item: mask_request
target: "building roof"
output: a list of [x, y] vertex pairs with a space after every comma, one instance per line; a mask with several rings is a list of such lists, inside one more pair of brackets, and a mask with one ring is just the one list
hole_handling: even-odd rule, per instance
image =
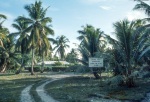
[[[57, 63], [55, 62], [60, 62], [65, 65], [71, 64], [69, 62], [65, 61], [44, 61], [44, 64], [47, 65], [51, 65]], [[41, 65], [42, 63], [43, 62], [39, 62], [38, 64], [37, 62], [37, 65]]]

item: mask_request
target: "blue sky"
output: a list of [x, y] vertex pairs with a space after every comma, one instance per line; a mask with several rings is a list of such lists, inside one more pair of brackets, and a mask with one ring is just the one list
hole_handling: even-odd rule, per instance
[[[131, 20], [139, 18], [144, 18], [145, 16], [143, 12], [138, 11], [134, 11], [132, 10], [136, 3], [132, 0], [41, 0], [43, 3], [43, 7], [45, 8], [49, 6], [51, 7], [49, 8], [46, 16], [48, 16], [52, 18], [52, 28], [55, 32], [55, 37], [54, 35], [55, 39], [57, 36], [64, 35], [70, 40], [70, 43], [71, 47], [74, 47], [73, 43], [78, 43], [80, 42], [76, 39], [79, 35], [77, 31], [82, 29], [81, 25], [82, 26], [85, 26], [86, 24], [90, 24], [97, 28], [99, 28], [107, 34], [113, 36], [113, 23], [120, 20], [127, 18]], [[11, 32], [15, 32], [15, 29], [12, 28], [11, 25], [12, 24], [14, 19], [18, 16], [23, 15], [28, 16], [28, 15], [24, 8], [24, 5], [33, 3], [36, 1], [34, 0], [0, 0], [0, 13], [5, 14], [8, 18], [8, 19], [4, 24], [4, 26], [8, 27], [10, 31]]]

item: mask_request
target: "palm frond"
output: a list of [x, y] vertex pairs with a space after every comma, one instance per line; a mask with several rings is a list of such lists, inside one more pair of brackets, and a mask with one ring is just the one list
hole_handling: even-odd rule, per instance
[[148, 14], [146, 15], [150, 16], [150, 6], [146, 3], [141, 0], [135, 0], [138, 1], [138, 5], [137, 3], [133, 9], [134, 10], [144, 10], [145, 14]]
[[19, 25], [18, 25], [14, 23], [13, 25], [12, 23], [12, 27], [13, 27], [19, 31], [21, 31], [22, 30]]
[[49, 27], [48, 26], [44, 26], [44, 29], [46, 33], [50, 35], [54, 35], [54, 31]]
[[7, 17], [5, 15], [1, 14], [0, 15], [0, 19], [3, 18], [3, 19], [7, 19]]

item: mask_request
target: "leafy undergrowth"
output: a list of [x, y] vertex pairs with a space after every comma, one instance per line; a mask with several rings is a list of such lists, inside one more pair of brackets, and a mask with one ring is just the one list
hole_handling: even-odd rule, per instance
[[36, 75], [31, 76], [30, 74], [22, 74], [22, 73], [18, 75], [12, 74], [0, 74], [0, 102], [19, 102], [20, 100], [20, 95], [22, 90], [26, 87], [31, 84], [36, 83], [43, 79], [43, 78], [41, 75], [40, 77]]
[[146, 93], [150, 92], [150, 86], [149, 88], [150, 84], [150, 78], [146, 78], [144, 79], [137, 79], [136, 82], [136, 86], [132, 88], [122, 87], [112, 88], [114, 89], [109, 88], [111, 89], [108, 93], [107, 95], [113, 98], [119, 99], [122, 100], [131, 100], [138, 101], [144, 98], [146, 94]]
[[46, 85], [45, 89], [49, 95], [50, 95], [55, 99], [61, 102], [88, 102], [88, 100], [96, 94], [97, 95], [103, 95], [107, 97], [116, 99], [125, 100], [139, 100], [144, 97], [146, 93], [150, 91], [150, 80], [148, 79], [138, 79], [136, 82], [137, 86], [133, 88], [121, 87], [110, 86], [106, 84], [107, 79], [108, 78], [104, 77], [100, 80], [95, 80], [94, 78], [81, 76], [79, 77], [75, 77], [67, 78], [60, 80], [58, 80], [47, 85]]

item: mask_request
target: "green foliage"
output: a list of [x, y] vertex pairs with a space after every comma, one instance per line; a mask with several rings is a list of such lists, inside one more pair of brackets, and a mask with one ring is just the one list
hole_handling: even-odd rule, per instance
[[84, 65], [76, 64], [72, 65], [70, 65], [66, 70], [67, 72], [71, 72], [82, 73], [90, 72], [90, 68]]
[[107, 81], [107, 84], [114, 87], [121, 86], [125, 85], [124, 84], [124, 77], [122, 75], [118, 75], [116, 76], [115, 76], [111, 78]]
[[[41, 67], [39, 66], [34, 66], [34, 71], [36, 72], [40, 72], [41, 71]], [[30, 73], [31, 71], [31, 67], [26, 67], [26, 70], [27, 68]]]
[[64, 60], [66, 55], [66, 51], [65, 51], [67, 47], [68, 49], [69, 45], [67, 44], [69, 41], [68, 37], [67, 39], [66, 36], [62, 35], [60, 36], [58, 36], [54, 42], [55, 45], [56, 43], [56, 46], [52, 49], [55, 50], [56, 49], [55, 55], [58, 54], [59, 55], [61, 60]]
[[141, 30], [139, 30], [139, 27], [141, 27], [145, 24], [144, 22], [140, 20], [132, 21], [131, 22], [125, 19], [126, 20], [124, 20], [114, 23], [115, 33], [117, 39], [116, 40], [109, 37], [107, 37], [110, 43], [113, 45], [111, 55], [112, 63], [114, 63], [115, 67], [113, 67], [118, 69], [113, 71], [119, 71], [120, 69], [120, 74], [125, 75], [126, 77], [125, 81], [127, 84], [127, 85], [131, 87], [134, 86], [133, 77], [131, 79], [131, 75], [134, 69], [140, 61], [142, 57], [144, 57], [143, 55], [147, 53], [149, 49], [149, 41], [147, 38], [149, 35], [149, 33], [148, 33], [150, 29], [146, 28], [148, 29], [145, 28]]
[[66, 57], [66, 61], [70, 63], [77, 63], [78, 55], [76, 50], [74, 49], [72, 49], [70, 53], [68, 53]]
[[[99, 29], [95, 29], [94, 27], [90, 25], [86, 25], [86, 27], [83, 27], [83, 30], [80, 30], [78, 31], [80, 35], [78, 38], [81, 42], [79, 46], [78, 45], [78, 50], [82, 58], [77, 60], [79, 61], [83, 64], [87, 66], [88, 66], [89, 57], [93, 57], [97, 54], [95, 53], [101, 53], [101, 55], [103, 54], [106, 47], [106, 43], [107, 44], [104, 38], [104, 32]], [[96, 79], [100, 78], [99, 73], [98, 75], [97, 71], [93, 72], [93, 73]]]
[[28, 13], [29, 14], [29, 18], [23, 17], [24, 16], [19, 16], [17, 19], [19, 22], [22, 21], [26, 24], [28, 25], [27, 28], [24, 29], [22, 33], [24, 34], [25, 33], [30, 32], [29, 38], [27, 44], [27, 48], [30, 48], [32, 51], [32, 69], [31, 74], [35, 73], [34, 72], [33, 70], [34, 60], [35, 60], [34, 57], [34, 53], [37, 54], [37, 53], [41, 56], [42, 56], [43, 61], [44, 59], [44, 55], [48, 55], [48, 53], [50, 53], [51, 46], [49, 42], [49, 40], [47, 36], [50, 35], [54, 35], [54, 33], [52, 29], [47, 25], [51, 23], [51, 21], [52, 21], [50, 17], [45, 17], [46, 13], [48, 8], [44, 9], [42, 6], [42, 2], [40, 1], [35, 1], [35, 3], [34, 4], [30, 4], [25, 6], [25, 9]]
[[55, 62], [53, 66], [62, 66], [64, 64], [58, 61], [56, 62]]
[[52, 69], [52, 71], [57, 72], [62, 72], [60, 71], [65, 72], [68, 67], [66, 66], [53, 66]]
[[[146, 15], [150, 16], [150, 10], [149, 12], [150, 6], [150, 5], [145, 2], [142, 0], [133, 0], [138, 2], [138, 5], [137, 3], [133, 9], [134, 10], [143, 10], [144, 11]], [[149, 20], [149, 18], [146, 18], [146, 20]]]
[[103, 54], [103, 49], [105, 48], [105, 44], [106, 44], [104, 40], [102, 40], [104, 32], [99, 29], [95, 29], [93, 26], [89, 25], [85, 26], [87, 27], [83, 27], [83, 30], [80, 30], [78, 31], [80, 35], [78, 38], [81, 42], [78, 49], [82, 57], [82, 58], [81, 62], [85, 65], [89, 64], [88, 63], [88, 58], [90, 57], [94, 57], [97, 52], [102, 52]]
[[13, 37], [8, 35], [9, 34], [3, 33], [7, 36], [4, 36], [7, 38], [3, 39], [3, 43], [0, 47], [0, 72], [4, 72], [8, 69], [17, 69], [19, 66], [19, 62], [20, 64], [19, 60], [21, 59], [20, 54], [15, 51], [15, 47], [14, 38]]

